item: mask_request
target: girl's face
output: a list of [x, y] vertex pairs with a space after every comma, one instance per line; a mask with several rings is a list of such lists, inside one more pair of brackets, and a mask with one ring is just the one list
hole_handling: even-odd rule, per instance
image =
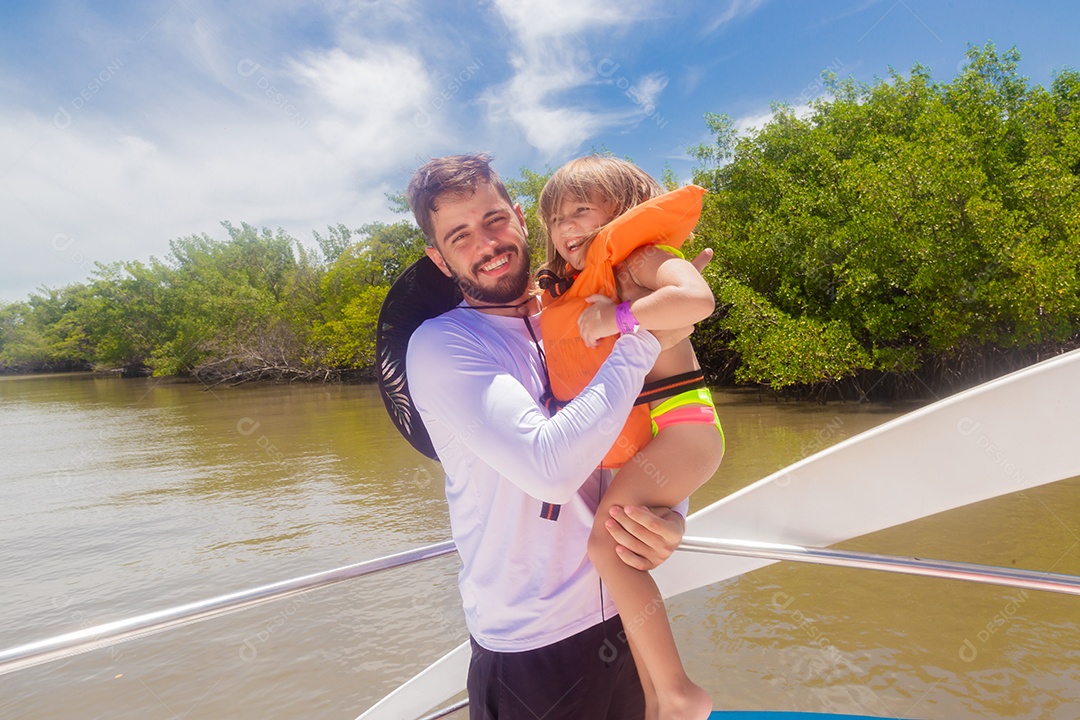
[[587, 239], [597, 230], [611, 220], [614, 209], [614, 203], [604, 202], [594, 192], [589, 200], [566, 198], [548, 223], [554, 246], [573, 268], [580, 271], [584, 268], [588, 247]]

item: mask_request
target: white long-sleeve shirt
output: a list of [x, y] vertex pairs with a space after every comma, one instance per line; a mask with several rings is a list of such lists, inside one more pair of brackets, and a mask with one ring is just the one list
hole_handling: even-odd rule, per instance
[[[601, 621], [600, 578], [587, 558], [587, 541], [602, 491], [602, 473], [595, 470], [619, 432], [661, 347], [649, 332], [621, 337], [594, 381], [573, 401], [551, 418], [537, 402], [544, 389], [544, 371], [523, 319], [458, 308], [424, 323], [411, 337], [407, 355], [407, 372], [411, 395], [446, 472], [446, 488], [453, 536], [463, 563], [458, 581], [469, 631], [478, 643], [492, 651], [513, 652], [539, 648], [566, 638]], [[556, 521], [540, 517], [544, 502], [562, 505]], [[605, 594], [603, 615], [609, 617], [616, 612]], [[539, 334], [538, 314], [529, 319]]]

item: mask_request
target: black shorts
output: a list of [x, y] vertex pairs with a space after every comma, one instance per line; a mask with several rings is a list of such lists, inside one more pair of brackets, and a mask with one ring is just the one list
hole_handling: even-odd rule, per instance
[[495, 652], [483, 648], [470, 638], [472, 653], [468, 677], [469, 720], [642, 720], [644, 716], [644, 694], [620, 619], [616, 616], [566, 639], [536, 650], [512, 653]]

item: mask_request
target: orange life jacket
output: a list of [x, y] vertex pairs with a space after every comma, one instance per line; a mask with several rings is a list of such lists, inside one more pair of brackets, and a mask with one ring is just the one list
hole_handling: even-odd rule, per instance
[[[595, 348], [588, 347], [581, 338], [577, 318], [587, 305], [585, 298], [598, 293], [618, 301], [614, 266], [623, 261], [635, 250], [648, 245], [661, 244], [679, 248], [696, 226], [701, 212], [704, 189], [694, 185], [689, 185], [635, 206], [603, 227], [589, 246], [584, 269], [575, 278], [571, 287], [556, 299], [545, 290], [541, 318], [542, 336], [552, 392], [558, 401], [567, 402], [575, 397], [587, 386], [611, 351], [617, 336], [604, 337]], [[612, 427], [613, 446], [603, 461], [605, 467], [620, 467], [652, 438], [648, 404], [635, 406], [617, 437]]]

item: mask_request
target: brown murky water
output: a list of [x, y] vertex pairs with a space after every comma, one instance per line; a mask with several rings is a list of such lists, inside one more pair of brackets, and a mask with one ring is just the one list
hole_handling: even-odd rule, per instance
[[[277, 386], [205, 391], [199, 385], [83, 376], [0, 378], [0, 579], [0, 647], [8, 647], [120, 618], [323, 570], [444, 539], [450, 534], [438, 467], [415, 453], [392, 429], [373, 386]], [[924, 718], [1080, 718], [1080, 598], [854, 570], [781, 564], [677, 598], [669, 606], [686, 665], [722, 708], [828, 711]], [[0, 718], [353, 718], [382, 695], [465, 638], [455, 585], [456, 559], [447, 557], [0, 677]], [[1080, 480], [1069, 480], [964, 508], [849, 542], [846, 547], [1080, 574]], [[763, 402], [755, 392], [720, 392], [718, 398], [730, 452], [715, 480], [692, 499], [695, 509], [812, 452], [890, 419], [910, 408]]]

